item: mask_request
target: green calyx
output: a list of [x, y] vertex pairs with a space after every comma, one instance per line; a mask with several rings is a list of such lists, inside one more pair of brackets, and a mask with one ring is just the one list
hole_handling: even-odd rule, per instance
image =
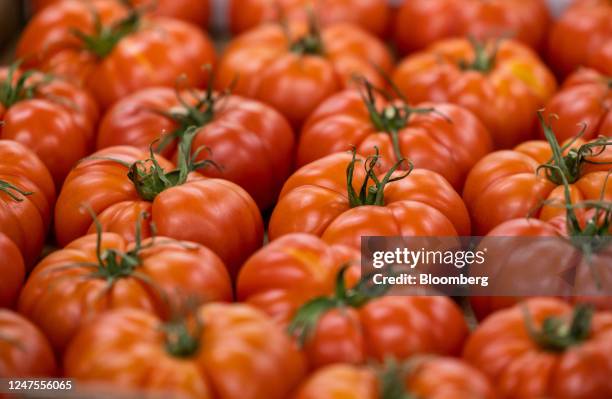
[[470, 37], [469, 40], [472, 46], [474, 53], [474, 58], [471, 63], [464, 60], [459, 63], [459, 67], [463, 70], [471, 70], [483, 73], [488, 73], [494, 68], [498, 51], [499, 50], [500, 40], [496, 40], [492, 50], [487, 49], [486, 43], [477, 40], [473, 37]]
[[409, 392], [408, 392], [405, 381], [407, 376], [416, 365], [412, 364], [411, 362], [399, 363], [393, 359], [387, 359], [385, 363], [378, 373], [379, 389], [379, 397], [382, 399], [418, 399], [416, 396]]
[[13, 200], [18, 202], [22, 202], [25, 196], [28, 196], [34, 194], [33, 192], [25, 191], [10, 183], [2, 180], [0, 180], [0, 191], [6, 194]]
[[[356, 149], [352, 148], [352, 158], [347, 167], [347, 191], [351, 208], [367, 205], [384, 206], [384, 190], [387, 184], [400, 180], [408, 176], [413, 168], [412, 162], [402, 158], [385, 174], [382, 180], [379, 180], [375, 172], [375, 168], [380, 158], [378, 147], [375, 147], [375, 154], [367, 157], [364, 164], [366, 175], [358, 195], [353, 186], [353, 178], [355, 165], [358, 161], [356, 157]], [[409, 166], [408, 170], [402, 176], [392, 177], [393, 173], [400, 168], [404, 162], [408, 162]], [[372, 179], [373, 185], [369, 184]]]
[[50, 77], [46, 75], [44, 79], [36, 83], [28, 83], [29, 78], [36, 72], [32, 70], [27, 71], [20, 75], [18, 79], [14, 82], [14, 78], [21, 62], [20, 61], [16, 61], [9, 67], [6, 79], [0, 83], [0, 103], [6, 108], [8, 108], [20, 101], [34, 98], [38, 87], [48, 82]]
[[203, 329], [202, 323], [196, 319], [195, 328], [190, 328], [189, 324], [186, 319], [177, 319], [167, 323], [162, 327], [165, 335], [165, 343], [166, 351], [172, 356], [179, 358], [187, 358], [191, 357], [197, 353], [200, 347], [200, 339]]
[[316, 328], [319, 320], [324, 314], [333, 309], [346, 307], [359, 308], [365, 305], [370, 301], [383, 295], [391, 288], [387, 285], [374, 285], [369, 277], [363, 278], [352, 288], [346, 288], [345, 275], [348, 269], [348, 265], [344, 265], [339, 271], [336, 278], [336, 284], [335, 293], [331, 296], [323, 296], [315, 298], [306, 303], [299, 308], [289, 326], [288, 331], [290, 335], [296, 337], [300, 346], [304, 345]]
[[[290, 46], [289, 48], [291, 52], [301, 55], [323, 55], [325, 52], [323, 41], [320, 30], [314, 12], [309, 11], [308, 20], [308, 30], [306, 34], [297, 40], [293, 41], [290, 40]], [[281, 22], [284, 30], [287, 37], [290, 38], [287, 26], [285, 22]]]
[[574, 310], [572, 317], [569, 321], [559, 317], [550, 317], [544, 320], [539, 331], [535, 326], [527, 306], [523, 307], [526, 328], [532, 339], [543, 349], [552, 352], [563, 352], [569, 348], [578, 345], [587, 340], [590, 334], [592, 318], [594, 313], [592, 306], [588, 305], [577, 305]]

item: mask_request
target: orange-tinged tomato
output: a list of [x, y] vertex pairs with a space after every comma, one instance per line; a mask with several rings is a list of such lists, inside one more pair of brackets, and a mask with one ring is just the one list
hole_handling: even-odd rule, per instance
[[79, 380], [80, 386], [92, 385], [111, 392], [136, 391], [152, 394], [156, 392], [173, 397], [201, 399], [286, 399], [289, 393], [304, 377], [305, 369], [303, 358], [286, 335], [262, 312], [243, 304], [215, 304], [201, 306], [195, 314], [196, 322], [166, 324], [149, 313], [133, 309], [122, 309], [109, 312], [84, 327], [70, 344], [64, 359], [65, 376]]
[[19, 314], [6, 309], [0, 309], [0, 377], [4, 378], [49, 377], [55, 377], [58, 371], [53, 352], [45, 336], [29, 321]]
[[610, 22], [612, 18], [612, 4], [607, 0], [575, 0], [556, 22], [549, 35], [548, 54], [549, 65], [562, 77], [567, 76], [580, 66], [594, 68], [607, 75], [612, 75], [612, 26]]
[[176, 159], [176, 148], [173, 137], [180, 139], [187, 129], [197, 128], [192, 153], [204, 145], [207, 149], [204, 154], [220, 167], [202, 170], [202, 175], [227, 179], [241, 186], [252, 196], [262, 210], [273, 204], [284, 181], [289, 176], [293, 163], [294, 136], [291, 128], [283, 116], [267, 105], [237, 96], [186, 89], [178, 92], [170, 88], [149, 88], [137, 92], [118, 101], [106, 114], [101, 123], [97, 144], [98, 149], [119, 145], [131, 145], [146, 151], [154, 141], [161, 138], [157, 150], [165, 156]]
[[4, 235], [18, 247], [28, 268], [33, 265], [41, 253], [51, 219], [52, 210], [55, 203], [55, 190], [53, 181], [49, 172], [39, 158], [32, 152], [17, 142], [9, 140], [0, 140], [0, 234]]
[[415, 167], [431, 170], [441, 175], [451, 183], [457, 190], [461, 190], [467, 173], [477, 161], [492, 150], [492, 143], [489, 133], [479, 120], [468, 110], [452, 104], [440, 104], [424, 103], [411, 107], [400, 100], [388, 101], [373, 95], [364, 98], [357, 90], [348, 90], [337, 94], [322, 103], [307, 120], [301, 132], [296, 163], [301, 166], [335, 152], [346, 151], [355, 146], [359, 154], [365, 157], [374, 153], [373, 148], [378, 147], [381, 154], [381, 165], [384, 170], [388, 170], [402, 157], [410, 159]]
[[612, 396], [612, 385], [609, 380], [612, 373], [612, 312], [593, 312], [584, 307], [578, 307], [572, 312], [571, 306], [559, 300], [550, 298], [537, 298], [529, 300], [510, 309], [500, 311], [490, 316], [472, 333], [465, 346], [463, 358], [490, 378], [495, 385], [500, 397], [506, 399], [533, 399], [547, 397], [558, 399], [600, 399]]
[[8, 236], [0, 232], [0, 275], [3, 277], [0, 280], [0, 308], [12, 308], [22, 287], [25, 277], [25, 267], [23, 259], [19, 249]]
[[394, 34], [395, 40], [401, 52], [407, 53], [423, 49], [438, 40], [460, 36], [472, 36], [482, 40], [494, 37], [512, 37], [535, 49], [541, 49], [545, 41], [550, 18], [545, 0], [490, 0], [486, 1], [474, 0], [405, 0], [400, 7], [396, 18]]
[[407, 99], [412, 103], [428, 101], [437, 102], [448, 102], [463, 106], [477, 115], [491, 133], [496, 148], [509, 148], [531, 138], [536, 111], [542, 108], [556, 90], [555, 78], [545, 65], [532, 50], [516, 41], [502, 39], [490, 40], [485, 43], [471, 42], [465, 39], [457, 38], [437, 42], [423, 51], [407, 57], [398, 66], [393, 75], [393, 80]]
[[308, 19], [308, 13], [313, 13], [324, 27], [341, 22], [349, 22], [357, 25], [377, 36], [381, 36], [388, 32], [388, 24], [390, 17], [390, 10], [386, 0], [282, 0], [278, 1], [270, 0], [230, 0], [229, 8], [230, 28], [234, 34], [242, 33], [266, 22], [277, 22], [283, 18], [290, 21], [303, 21]]
[[228, 46], [219, 64], [218, 78], [216, 84], [218, 88], [232, 87], [235, 94], [257, 99], [273, 106], [289, 119], [294, 127], [299, 127], [306, 118], [322, 101], [351, 84], [355, 74], [363, 75], [376, 84], [383, 85], [384, 81], [378, 71], [390, 72], [392, 65], [392, 58], [389, 51], [382, 42], [354, 25], [346, 24], [336, 24], [320, 30], [312, 22], [308, 25], [300, 23], [291, 24], [285, 29], [279, 24], [268, 24], [254, 29], [234, 39]]
[[[191, 86], [201, 86], [206, 82], [207, 72], [203, 66], [214, 63], [215, 55], [212, 43], [205, 33], [195, 26], [183, 21], [168, 18], [141, 16], [139, 10], [126, 8], [119, 1], [95, 0], [88, 2], [73, 0], [65, 0], [52, 7], [45, 8], [32, 19], [26, 27], [19, 41], [16, 52], [18, 57], [23, 59], [26, 67], [35, 67], [74, 80], [89, 89], [102, 107], [106, 108], [119, 99], [136, 90], [154, 86], [172, 86], [180, 76]], [[102, 25], [96, 28], [96, 14]]]

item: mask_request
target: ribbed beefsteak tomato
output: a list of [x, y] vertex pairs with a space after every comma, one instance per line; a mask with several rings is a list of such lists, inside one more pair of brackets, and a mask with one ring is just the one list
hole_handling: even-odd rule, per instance
[[189, 128], [198, 128], [193, 147], [206, 146], [209, 150], [208, 157], [218, 165], [220, 169], [208, 169], [201, 172], [205, 176], [224, 178], [241, 186], [251, 195], [262, 209], [270, 208], [293, 166], [294, 138], [292, 130], [285, 118], [272, 108], [259, 102], [232, 95], [186, 89], [178, 91], [168, 88], [152, 88], [139, 91], [118, 101], [106, 114], [100, 126], [97, 149], [118, 145], [131, 145], [147, 151], [153, 141], [162, 137], [155, 149], [167, 157], [176, 159], [176, 147], [174, 141], [181, 138]]
[[83, 328], [71, 343], [64, 359], [64, 368], [66, 376], [77, 379], [82, 387], [90, 384], [114, 393], [128, 391], [152, 394], [158, 392], [168, 397], [203, 399], [286, 399], [289, 393], [301, 380], [306, 372], [303, 359], [290, 340], [265, 314], [249, 306], [240, 304], [207, 304], [197, 310], [193, 319], [165, 323], [149, 313], [133, 309], [124, 309], [108, 312]]
[[392, 66], [392, 58], [389, 51], [380, 40], [357, 27], [349, 24], [336, 24], [320, 30], [312, 19], [309, 24], [293, 23], [286, 26], [279, 24], [269, 24], [261, 26], [238, 37], [229, 44], [219, 64], [219, 77], [216, 82], [218, 88], [222, 89], [234, 85], [234, 93], [257, 99], [273, 106], [289, 119], [293, 126], [298, 128], [311, 112], [325, 99], [349, 85], [354, 74], [362, 74], [377, 85], [385, 84], [377, 69], [389, 72]]
[[31, 19], [21, 36], [16, 49], [17, 57], [22, 58], [26, 67], [36, 67], [44, 71], [60, 75], [78, 82], [90, 90], [102, 107], [106, 108], [119, 99], [136, 90], [154, 86], [172, 86], [181, 75], [192, 86], [202, 86], [206, 81], [207, 71], [203, 66], [214, 63], [215, 55], [212, 43], [205, 33], [195, 26], [183, 21], [167, 18], [142, 16], [142, 9], [124, 7], [123, 2], [112, 0], [94, 0], [87, 2], [76, 0], [65, 0], [43, 10]]
[[612, 397], [612, 384], [610, 378], [612, 374], [612, 312], [594, 312], [587, 307], [577, 306], [572, 313], [572, 307], [562, 301], [550, 298], [537, 298], [493, 314], [477, 327], [466, 343], [463, 356], [465, 360], [480, 370], [493, 381], [502, 399], [534, 399], [539, 398], [572, 399], [600, 399]]
[[409, 101], [413, 103], [428, 101], [454, 103], [465, 107], [478, 116], [488, 129], [497, 148], [509, 148], [531, 138], [536, 111], [542, 108], [556, 89], [556, 83], [553, 75], [533, 51], [524, 45], [513, 40], [500, 39], [490, 40], [484, 43], [457, 38], [437, 42], [423, 51], [407, 57], [397, 67], [393, 75], [394, 82]]
[[0, 232], [0, 276], [3, 276], [0, 280], [0, 308], [12, 308], [19, 294], [25, 278], [25, 267], [22, 255], [19, 249], [8, 236]]

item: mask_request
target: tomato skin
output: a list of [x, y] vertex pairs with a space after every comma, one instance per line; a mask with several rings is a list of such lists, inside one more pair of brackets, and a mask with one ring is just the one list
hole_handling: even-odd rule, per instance
[[35, 325], [19, 314], [7, 309], [0, 309], [0, 376], [6, 378], [11, 377], [15, 378], [36, 377], [56, 377], [58, 370], [53, 352], [46, 338]]
[[[263, 223], [257, 205], [242, 188], [226, 180], [204, 178], [197, 173], [192, 173], [187, 183], [167, 189], [159, 194], [148, 204], [136, 204], [143, 202], [127, 175], [129, 168], [114, 161], [90, 158], [80, 163], [71, 171], [64, 184], [55, 209], [55, 230], [58, 243], [63, 246], [86, 233], [92, 226], [91, 216], [83, 206], [88, 205], [109, 231], [127, 234], [126, 238], [132, 237], [141, 209], [149, 209], [150, 221], [155, 225], [157, 234], [180, 240], [196, 242], [208, 247], [221, 257], [233, 276], [238, 268], [249, 255], [261, 246], [263, 239]], [[133, 147], [117, 146], [100, 150], [91, 156], [122, 160], [129, 163], [149, 158], [148, 154]], [[173, 164], [158, 155], [157, 160], [166, 171], [173, 170]], [[145, 229], [143, 237], [148, 237], [149, 232]], [[123, 207], [124, 211], [119, 213], [117, 207]]]
[[[549, 122], [559, 141], [564, 141], [574, 137], [580, 132], [583, 125], [585, 130], [581, 138], [587, 140], [595, 138], [599, 135], [612, 136], [612, 96], [612, 91], [608, 86], [605, 76], [592, 69], [579, 69], [567, 78], [560, 90], [545, 106], [544, 117]], [[541, 137], [544, 134], [540, 125], [539, 130]]]
[[608, 76], [612, 75], [612, 28], [609, 22], [612, 17], [612, 6], [607, 0], [578, 0], [573, 2], [553, 26], [549, 35], [548, 52], [549, 65], [553, 66], [561, 78], [567, 76], [581, 66], [592, 68]]
[[[432, 357], [425, 360], [421, 360], [408, 374], [405, 379], [405, 389], [411, 394], [424, 399], [436, 398], [455, 399], [471, 398], [492, 399], [496, 397], [494, 389], [483, 374], [466, 363], [454, 358]], [[314, 373], [304, 381], [293, 398], [298, 399], [334, 399], [338, 398], [357, 399], [380, 399], [380, 383], [377, 378], [375, 371], [367, 367], [348, 364], [337, 364], [328, 366]]]
[[[385, 206], [375, 206], [369, 205], [350, 208], [346, 186], [346, 168], [351, 159], [351, 154], [337, 153], [320, 159], [301, 168], [288, 179], [281, 192], [277, 205], [272, 214], [269, 226], [269, 237], [271, 241], [285, 234], [296, 232], [310, 233], [319, 236], [329, 244], [341, 244], [360, 249], [360, 236], [375, 236], [379, 235], [396, 236], [444, 236], [469, 235], [470, 223], [466, 208], [459, 196], [445, 179], [436, 173], [423, 169], [414, 169], [408, 177], [385, 186]], [[357, 192], [365, 177], [363, 167], [355, 167], [353, 184]]]
[[[393, 81], [411, 103], [430, 101], [435, 102], [448, 102], [463, 106], [474, 113], [488, 129], [492, 136], [496, 148], [509, 148], [531, 138], [536, 111], [542, 108], [556, 90], [556, 83], [553, 75], [532, 50], [514, 40], [504, 40], [500, 41], [494, 64], [488, 72], [482, 72], [475, 70], [462, 70], [460, 63], [465, 62], [473, 62], [475, 53], [472, 44], [466, 39], [447, 39], [434, 44], [423, 51], [407, 57], [398, 65], [393, 75]], [[488, 45], [493, 47], [493, 41], [489, 41]]]
[[[305, 374], [304, 359], [284, 333], [263, 313], [249, 306], [240, 304], [215, 304], [203, 305], [198, 311], [203, 327], [202, 334], [198, 340], [200, 350], [194, 355], [183, 358], [175, 358], [166, 352], [164, 338], [159, 319], [145, 312], [133, 309], [121, 309], [107, 313], [83, 328], [71, 343], [64, 360], [65, 374], [85, 384], [103, 384], [116, 392], [120, 390], [159, 391], [171, 392], [174, 397], [222, 399], [238, 398], [251, 399], [284, 399]], [[127, 369], [119, 364], [130, 364]]]
[[[563, 214], [566, 210], [549, 205], [540, 206], [544, 200], [563, 200], [563, 187], [555, 184], [546, 178], [543, 171], [536, 175], [538, 166], [549, 161], [553, 154], [547, 141], [528, 141], [510, 150], [497, 151], [486, 156], [477, 163], [468, 175], [463, 193], [463, 198], [471, 214], [475, 235], [485, 235], [497, 226], [508, 220], [524, 218], [530, 215], [541, 220], [548, 221]], [[609, 165], [593, 165], [584, 168], [578, 180], [569, 186], [573, 203], [589, 199], [600, 200]], [[608, 147], [593, 160], [606, 163], [612, 161], [612, 148]], [[603, 199], [608, 200], [612, 199], [612, 187], [607, 184]], [[584, 142], [577, 140], [576, 146]]]
[[464, 349], [463, 358], [490, 378], [497, 388], [501, 397], [509, 399], [519, 399], [550, 397], [561, 399], [577, 398], [592, 399], [609, 397], [612, 393], [609, 377], [612, 372], [611, 354], [612, 312], [598, 312], [594, 314], [591, 332], [587, 340], [561, 352], [546, 351], [540, 348], [526, 331], [523, 308], [526, 304], [533, 321], [538, 328], [543, 320], [551, 316], [571, 316], [571, 307], [562, 301], [550, 298], [535, 298], [527, 301], [512, 308], [495, 313], [485, 320], [472, 334], [468, 340]]
[[31, 151], [17, 142], [9, 140], [0, 140], [0, 180], [13, 185], [21, 190], [33, 193], [29, 195], [17, 195], [22, 201], [17, 201], [10, 197], [7, 193], [0, 191], [0, 232], [13, 242], [19, 249], [27, 268], [31, 267], [41, 253], [51, 218], [52, 209], [55, 203], [55, 190], [53, 181], [49, 172], [39, 158]]
[[12, 308], [21, 289], [25, 278], [25, 267], [23, 259], [18, 247], [13, 243], [11, 239], [4, 234], [0, 232], [0, 275], [3, 277], [0, 281], [0, 308]]
[[339, 24], [321, 29], [321, 39], [325, 55], [301, 54], [290, 51], [292, 41], [306, 35], [307, 29], [305, 25], [297, 23], [289, 26], [291, 41], [279, 24], [267, 24], [250, 31], [234, 39], [229, 45], [220, 61], [216, 85], [219, 90], [230, 86], [235, 82], [233, 93], [260, 100], [272, 106], [285, 115], [292, 125], [297, 128], [320, 103], [331, 95], [349, 86], [355, 74], [363, 75], [376, 84], [382, 86], [384, 82], [374, 64], [387, 73], [392, 69], [392, 58], [388, 50], [381, 41], [355, 26], [347, 24]]
[[[285, 179], [289, 176], [293, 161], [294, 136], [291, 128], [283, 116], [270, 107], [261, 103], [236, 96], [228, 96], [218, 100], [213, 119], [200, 128], [192, 147], [194, 151], [205, 145], [211, 152], [204, 152], [201, 158], [207, 158], [217, 163], [221, 169], [207, 168], [200, 172], [209, 177], [224, 178], [241, 186], [252, 196], [261, 209], [267, 209], [275, 200]], [[117, 102], [106, 114], [101, 123], [97, 145], [98, 149], [119, 145], [132, 145], [146, 151], [154, 140], [159, 139], [162, 132], [170, 133], [179, 127], [176, 122], [154, 110], [168, 112], [183, 109], [175, 91], [169, 88], [150, 88], [135, 93]], [[174, 145], [170, 145], [161, 152], [166, 157], [176, 159], [176, 149]], [[177, 95], [189, 102], [194, 100], [194, 92], [182, 91]], [[197, 92], [200, 97], [203, 92]]]
[[91, 10], [92, 5], [99, 14], [103, 24], [108, 25], [126, 16], [126, 9], [116, 2], [99, 0], [90, 2], [74, 1], [63, 1], [52, 7], [45, 8], [32, 19], [23, 33], [17, 47], [17, 57], [24, 59], [26, 67], [36, 67], [74, 80], [89, 89], [102, 107], [106, 108], [119, 99], [139, 89], [155, 86], [173, 86], [177, 78], [184, 75], [187, 84], [201, 88], [206, 81], [207, 72], [201, 66], [215, 63], [215, 53], [211, 40], [197, 27], [183, 21], [160, 17], [144, 17], [137, 31], [122, 38], [107, 56], [100, 58], [81, 47], [81, 43], [72, 32], [74, 28], [90, 34], [95, 30]]
[[276, 3], [265, 0], [229, 0], [229, 14], [231, 31], [235, 34], [242, 33], [264, 23], [279, 21], [279, 7], [283, 17], [291, 21], [305, 21], [308, 17], [308, 7], [311, 7], [321, 25], [326, 26], [342, 22], [349, 22], [357, 25], [375, 35], [382, 36], [388, 31], [388, 23], [390, 19], [390, 8], [385, 0], [367, 0], [363, 1], [347, 0], [320, 0], [312, 2], [305, 0], [282, 0]]
[[479, 39], [485, 39], [493, 37], [503, 37], [508, 35], [537, 50], [543, 48], [550, 19], [545, 1], [539, 0], [496, 0], [484, 2], [472, 0], [411, 0], [403, 2], [398, 11], [394, 32], [395, 41], [400, 51], [404, 54], [420, 50], [439, 40], [459, 36], [473, 36]]
[[[142, 246], [153, 245], [139, 252], [140, 264], [135, 271], [147, 278], [147, 282], [135, 275], [119, 278], [110, 287], [107, 278], [92, 276], [97, 267], [69, 266], [85, 262], [97, 264], [96, 253], [97, 235], [91, 234], [75, 240], [63, 249], [49, 255], [36, 266], [22, 290], [18, 305], [19, 311], [39, 326], [51, 342], [57, 353], [62, 353], [80, 326], [107, 310], [125, 307], [142, 309], [162, 317], [168, 317], [173, 306], [178, 306], [183, 295], [206, 301], [232, 301], [232, 289], [229, 275], [223, 262], [208, 248], [192, 243], [180, 242], [164, 237], [156, 237], [153, 242], [144, 241]], [[104, 233], [101, 239], [102, 250], [113, 249], [124, 252], [130, 250], [134, 246], [115, 233]], [[162, 292], [168, 300], [166, 304]]]
[[[428, 169], [438, 173], [448, 180], [457, 190], [461, 189], [467, 173], [477, 161], [492, 150], [491, 138], [486, 129], [474, 115], [465, 109], [452, 104], [437, 104], [424, 103], [414, 106], [418, 108], [433, 108], [441, 114], [412, 114], [407, 125], [398, 132], [401, 154], [412, 162], [415, 167]], [[381, 165], [386, 170], [392, 167], [398, 160], [394, 152], [390, 135], [384, 132], [380, 132], [372, 122], [360, 94], [355, 90], [340, 92], [322, 103], [307, 120], [302, 130], [298, 147], [297, 165], [302, 166], [332, 153], [350, 150], [354, 145], [362, 156], [373, 155], [373, 149], [376, 145], [382, 154]], [[379, 107], [383, 108], [389, 103], [381, 100]]]

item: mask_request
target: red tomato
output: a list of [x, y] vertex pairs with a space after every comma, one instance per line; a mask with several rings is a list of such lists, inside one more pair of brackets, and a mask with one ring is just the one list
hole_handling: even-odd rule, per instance
[[492, 135], [496, 148], [509, 148], [531, 138], [536, 111], [541, 109], [556, 89], [556, 83], [553, 75], [540, 60], [535, 53], [525, 46], [513, 40], [491, 40], [485, 44], [457, 38], [437, 42], [424, 51], [405, 58], [399, 65], [393, 75], [394, 82], [411, 103], [417, 103], [425, 101], [448, 102], [463, 106], [478, 116]]
[[198, 244], [178, 241], [162, 237], [129, 243], [116, 233], [104, 233], [99, 235], [93, 234], [77, 239], [61, 250], [52, 253], [41, 261], [34, 269], [23, 288], [18, 305], [19, 311], [39, 326], [51, 342], [57, 353], [61, 353], [82, 324], [104, 311], [122, 307], [132, 307], [146, 310], [166, 319], [185, 299], [201, 301], [232, 301], [231, 280], [224, 264], [211, 250]]
[[435, 399], [463, 399], [467, 398], [490, 399], [496, 398], [492, 385], [482, 373], [462, 361], [453, 358], [433, 357], [417, 357], [399, 365], [392, 365], [384, 369], [343, 364], [330, 365], [314, 373], [303, 382], [293, 399], [336, 399], [340, 398], [355, 399], [380, 399], [400, 397], [390, 395], [393, 393], [404, 398]]
[[486, 1], [474, 0], [404, 0], [397, 14], [394, 34], [396, 42], [402, 54], [424, 49], [436, 41], [447, 38], [461, 36], [473, 36], [479, 39], [486, 39], [494, 37], [512, 37], [535, 49], [540, 49], [545, 41], [550, 18], [545, 0], [490, 0]]
[[[600, 135], [612, 137], [612, 86], [612, 78], [607, 78], [593, 69], [580, 69], [574, 73], [566, 80], [558, 93], [546, 105], [544, 115], [551, 125], [559, 141], [564, 141], [573, 138], [580, 131], [582, 125], [584, 130], [581, 138], [586, 139], [592, 139]], [[540, 126], [540, 132], [544, 133]]]
[[65, 376], [78, 379], [80, 386], [91, 385], [101, 390], [135, 394], [135, 390], [149, 394], [159, 393], [166, 397], [209, 399], [285, 399], [291, 390], [298, 384], [305, 374], [303, 358], [286, 335], [264, 314], [247, 305], [235, 304], [208, 304], [198, 309], [193, 323], [177, 322], [165, 324], [153, 315], [136, 309], [122, 309], [109, 312], [83, 328], [70, 344], [64, 359]]
[[18, 141], [38, 155], [50, 171], [57, 187], [61, 186], [63, 180], [73, 165], [92, 150], [99, 113], [98, 108], [93, 97], [83, 90], [65, 81], [51, 78], [40, 73], [32, 72], [22, 73], [15, 64], [10, 67], [0, 68], [0, 105], [0, 138]]
[[198, 129], [194, 142], [194, 149], [205, 145], [209, 150], [208, 158], [218, 164], [221, 170], [212, 168], [202, 171], [205, 176], [225, 178], [243, 187], [255, 200], [262, 210], [272, 205], [292, 168], [294, 139], [292, 130], [285, 118], [272, 108], [261, 103], [236, 96], [228, 96], [211, 92], [205, 93], [193, 90], [185, 90], [178, 93], [169, 88], [150, 88], [135, 93], [117, 102], [107, 113], [102, 121], [98, 137], [98, 149], [125, 144], [148, 150], [149, 146], [165, 132], [162, 142], [166, 145], [160, 152], [166, 157], [176, 158], [176, 149], [174, 143], [164, 141], [181, 137], [189, 127]]
[[[242, 188], [226, 180], [205, 178], [192, 171], [205, 164], [192, 164], [188, 141], [194, 137], [192, 133], [189, 140], [183, 139], [178, 169], [161, 157], [152, 157], [133, 147], [123, 146], [111, 147], [100, 151], [78, 164], [67, 177], [59, 197], [55, 211], [55, 228], [57, 241], [62, 246], [94, 229], [91, 218], [84, 206], [89, 206], [98, 216], [105, 231], [117, 232], [129, 240], [133, 239], [135, 222], [143, 211], [147, 213], [158, 234], [176, 239], [196, 242], [208, 247], [218, 254], [234, 275], [247, 257], [262, 245], [263, 237], [263, 222], [256, 204]], [[150, 236], [149, 222], [143, 230], [143, 237]]]
[[[486, 156], [477, 163], [468, 175], [463, 193], [463, 198], [470, 212], [476, 235], [485, 235], [495, 227], [506, 221], [531, 216], [547, 221], [564, 213], [563, 208], [556, 206], [554, 201], [564, 203], [564, 180], [569, 183], [570, 197], [572, 204], [586, 200], [612, 200], [612, 184], [606, 184], [608, 173], [612, 159], [612, 143], [604, 138], [586, 143], [581, 140], [574, 141], [571, 146], [562, 151], [549, 125], [544, 125], [548, 141], [528, 141], [510, 150], [504, 150], [492, 153]], [[560, 168], [562, 172], [549, 169], [552, 166]]]
[[279, 201], [272, 214], [269, 226], [269, 238], [273, 240], [291, 232], [303, 232], [317, 235], [330, 244], [343, 244], [359, 249], [362, 236], [445, 236], [470, 235], [470, 222], [466, 208], [460, 197], [443, 177], [434, 172], [424, 169], [414, 169], [410, 173], [395, 171], [399, 163], [389, 170], [385, 177], [376, 175], [378, 156], [366, 159], [345, 153], [336, 153], [316, 161], [301, 168], [288, 179], [281, 192]]
[[607, 75], [612, 75], [612, 26], [610, 22], [612, 18], [612, 4], [607, 0], [575, 0], [572, 4], [556, 22], [549, 35], [548, 53], [549, 63], [562, 77], [568, 75], [580, 66], [594, 68]]
[[[156, 16], [164, 16], [184, 20], [202, 26], [207, 26], [210, 15], [210, 0], [130, 0], [131, 4], [141, 7], [149, 14]], [[56, 5], [63, 0], [31, 0], [32, 7], [35, 12], [39, 12], [44, 8], [50, 5]], [[92, 1], [90, 0], [82, 0], [85, 1]]]
[[9, 140], [0, 140], [0, 233], [2, 233], [18, 247], [27, 267], [32, 266], [41, 253], [51, 218], [51, 214], [55, 201], [55, 190], [52, 178], [45, 166], [35, 154], [19, 143]]
[[477, 161], [492, 150], [492, 144], [490, 136], [486, 129], [472, 113], [465, 109], [452, 104], [439, 104], [423, 103], [413, 108], [401, 100], [388, 101], [371, 93], [364, 98], [356, 90], [347, 90], [331, 97], [322, 103], [307, 120], [300, 136], [297, 158], [297, 166], [302, 166], [332, 153], [349, 150], [352, 146], [357, 146], [357, 152], [365, 157], [374, 153], [373, 149], [375, 145], [380, 149], [382, 169], [389, 170], [400, 158], [409, 158], [415, 167], [431, 170], [440, 174], [452, 184], [457, 190], [461, 190], [467, 173]]
[[263, 101], [279, 110], [295, 127], [299, 127], [309, 114], [325, 99], [349, 85], [355, 74], [363, 75], [377, 85], [383, 85], [384, 81], [380, 75], [378, 68], [388, 73], [392, 66], [392, 58], [389, 51], [381, 41], [355, 26], [348, 24], [339, 24], [330, 26], [319, 31], [312, 20], [308, 27], [304, 24], [292, 24], [285, 29], [279, 24], [270, 24], [259, 27], [242, 35], [230, 42], [219, 64], [219, 78], [216, 82], [219, 88], [233, 87], [234, 93]]
[[390, 10], [386, 0], [282, 0], [278, 1], [262, 0], [230, 0], [229, 9], [230, 27], [234, 34], [242, 33], [266, 22], [276, 22], [282, 19], [303, 21], [307, 19], [309, 11], [313, 13], [324, 27], [341, 22], [349, 22], [358, 25], [376, 36], [381, 36], [388, 32], [388, 22], [390, 18]]
[[0, 309], [0, 376], [5, 378], [10, 377], [54, 377], [57, 373], [57, 367], [53, 352], [45, 336], [30, 322], [22, 316], [7, 309]]
[[[206, 81], [207, 72], [203, 66], [214, 62], [214, 48], [209, 38], [195, 26], [179, 20], [156, 17], [142, 17], [138, 9], [126, 9], [119, 1], [97, 0], [88, 1], [66, 0], [43, 10], [32, 18], [23, 33], [17, 47], [17, 57], [22, 58], [27, 67], [34, 67], [75, 80], [90, 90], [101, 106], [106, 108], [119, 99], [139, 89], [154, 86], [172, 86], [179, 76], [183, 76], [190, 86], [202, 86]], [[102, 25], [96, 28], [96, 15]]]
[[494, 383], [501, 397], [505, 399], [531, 399], [548, 397], [558, 399], [600, 399], [612, 397], [612, 385], [610, 379], [612, 372], [612, 312], [593, 312], [584, 307], [577, 307], [572, 314], [571, 306], [559, 300], [540, 298], [533, 299], [509, 309], [498, 312], [489, 317], [475, 330], [466, 343], [463, 355], [464, 359], [487, 375]]
[[4, 234], [0, 232], [0, 275], [3, 277], [0, 280], [0, 308], [12, 308], [22, 287], [25, 277], [25, 267], [23, 258], [18, 247], [14, 244], [12, 240]]

